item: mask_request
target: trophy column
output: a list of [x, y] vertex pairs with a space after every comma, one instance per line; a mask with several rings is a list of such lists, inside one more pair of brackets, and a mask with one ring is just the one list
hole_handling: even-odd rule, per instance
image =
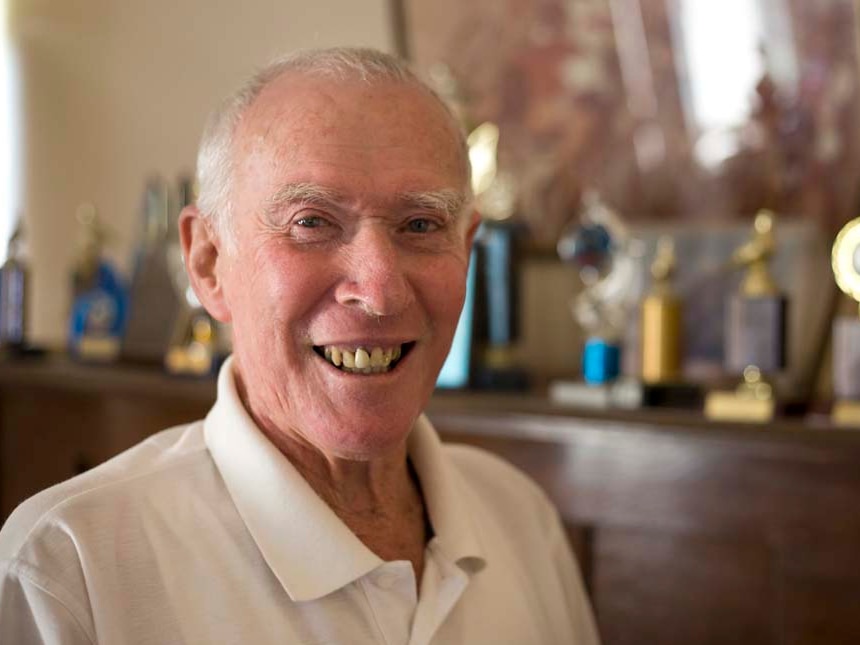
[[652, 283], [651, 291], [643, 300], [641, 314], [641, 377], [645, 384], [658, 384], [677, 383], [681, 376], [682, 316], [681, 301], [673, 289], [671, 281], [675, 266], [674, 246], [671, 238], [663, 237], [658, 242], [657, 254], [651, 267]]

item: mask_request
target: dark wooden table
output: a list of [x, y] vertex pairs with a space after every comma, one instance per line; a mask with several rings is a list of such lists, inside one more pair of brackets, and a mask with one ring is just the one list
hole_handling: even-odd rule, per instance
[[[559, 409], [536, 397], [440, 393], [427, 411], [445, 439], [481, 446], [504, 457], [531, 475], [558, 505], [580, 559], [606, 645], [681, 643], [829, 644], [860, 643], [860, 431], [839, 430], [807, 420], [781, 421], [764, 427], [708, 423], [695, 414], [648, 411], [600, 413]], [[0, 513], [4, 518], [24, 497], [100, 462], [165, 427], [203, 416], [214, 399], [215, 382], [172, 378], [149, 368], [79, 366], [60, 358], [28, 363], [0, 364]]]

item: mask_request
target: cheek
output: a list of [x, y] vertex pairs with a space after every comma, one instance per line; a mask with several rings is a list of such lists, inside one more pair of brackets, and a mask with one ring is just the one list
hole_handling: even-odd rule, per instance
[[264, 342], [270, 342], [277, 337], [289, 335], [294, 336], [306, 326], [312, 312], [320, 303], [326, 292], [327, 270], [312, 258], [292, 253], [287, 253], [276, 243], [261, 248], [237, 262], [232, 276], [229, 294], [236, 332], [264, 338]]
[[465, 296], [465, 289], [466, 275], [468, 267], [466, 261], [458, 257], [442, 261], [432, 262], [429, 266], [425, 266], [421, 273], [422, 288], [425, 298], [425, 303], [438, 327], [453, 330], [457, 324]]

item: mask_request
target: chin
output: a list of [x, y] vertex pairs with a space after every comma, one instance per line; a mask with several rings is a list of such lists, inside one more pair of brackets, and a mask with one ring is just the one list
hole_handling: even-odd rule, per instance
[[327, 423], [317, 425], [314, 443], [328, 455], [346, 459], [365, 461], [391, 454], [403, 449], [413, 425], [421, 410], [415, 412], [383, 415], [366, 413], [353, 415], [347, 420], [341, 415]]

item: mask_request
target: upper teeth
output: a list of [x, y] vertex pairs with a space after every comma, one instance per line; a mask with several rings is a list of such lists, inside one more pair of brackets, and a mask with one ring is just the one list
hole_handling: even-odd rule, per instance
[[370, 348], [358, 347], [354, 349], [335, 346], [324, 346], [324, 352], [325, 358], [344, 371], [366, 373], [376, 373], [387, 371], [391, 363], [399, 359], [401, 355], [401, 346], [383, 348], [378, 346]]

